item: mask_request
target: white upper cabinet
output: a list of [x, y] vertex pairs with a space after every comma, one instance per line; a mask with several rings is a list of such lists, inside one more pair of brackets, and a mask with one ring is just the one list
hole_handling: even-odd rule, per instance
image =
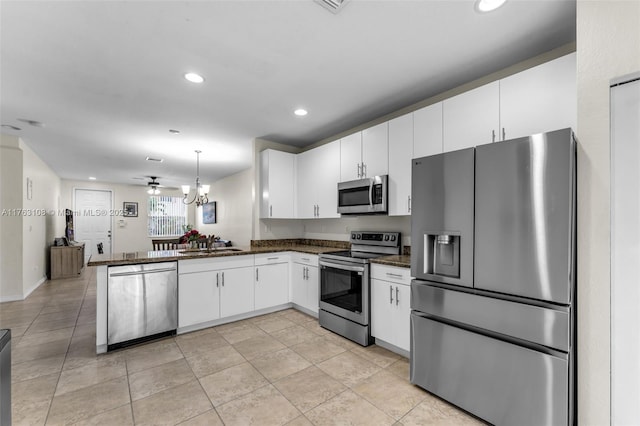
[[359, 179], [362, 177], [362, 132], [358, 132], [340, 139], [340, 181], [347, 181]]
[[450, 98], [443, 101], [443, 128], [444, 152], [448, 152], [493, 142], [498, 140], [500, 107], [499, 98], [500, 88], [498, 80], [480, 87]]
[[534, 134], [570, 127], [576, 130], [577, 101], [576, 78], [576, 54], [573, 53], [529, 69], [501, 80], [500, 85], [500, 140], [510, 139], [528, 136]]
[[340, 141], [334, 141], [311, 150], [298, 154], [296, 167], [297, 183], [296, 218], [330, 218], [339, 217], [337, 210], [337, 184], [340, 179]]
[[388, 125], [389, 137], [389, 176], [388, 180], [389, 190], [388, 196], [389, 208], [389, 216], [410, 215], [411, 177], [411, 159], [413, 158], [414, 134], [414, 115], [410, 113], [391, 120]]
[[369, 128], [362, 131], [362, 160], [363, 164], [362, 171], [362, 177], [370, 177], [382, 175], [386, 175], [389, 173], [388, 158], [388, 152], [389, 148], [388, 139], [388, 122], [385, 122]]
[[443, 103], [440, 102], [413, 112], [413, 158], [418, 158], [431, 155], [439, 154], [443, 152]]
[[388, 174], [388, 121], [340, 139], [340, 181], [347, 181]]
[[261, 188], [260, 218], [294, 218], [294, 200], [295, 164], [296, 156], [293, 154], [275, 150], [270, 149], [260, 152]]

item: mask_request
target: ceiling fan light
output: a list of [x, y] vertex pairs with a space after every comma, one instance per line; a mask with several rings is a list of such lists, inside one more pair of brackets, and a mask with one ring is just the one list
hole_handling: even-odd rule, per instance
[[193, 83], [203, 83], [204, 81], [204, 77], [196, 73], [186, 73], [184, 76], [185, 79]]
[[492, 11], [502, 6], [507, 0], [477, 0], [475, 6], [476, 10], [483, 13]]

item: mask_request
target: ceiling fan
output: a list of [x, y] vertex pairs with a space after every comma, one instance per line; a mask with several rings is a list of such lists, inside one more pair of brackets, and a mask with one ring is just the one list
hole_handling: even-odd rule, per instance
[[160, 190], [157, 188], [163, 187], [157, 180], [157, 176], [147, 176], [152, 180], [147, 183], [148, 188], [147, 193], [150, 195], [156, 195], [160, 194]]

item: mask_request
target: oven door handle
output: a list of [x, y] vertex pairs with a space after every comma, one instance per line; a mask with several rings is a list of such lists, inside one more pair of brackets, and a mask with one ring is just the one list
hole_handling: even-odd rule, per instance
[[319, 261], [319, 263], [320, 267], [324, 268], [328, 267], [338, 269], [357, 272], [364, 273], [364, 267], [362, 266], [354, 266], [343, 264], [324, 261]]

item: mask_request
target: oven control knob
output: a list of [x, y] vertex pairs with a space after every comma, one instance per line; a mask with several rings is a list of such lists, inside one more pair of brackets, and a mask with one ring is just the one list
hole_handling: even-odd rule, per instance
[[357, 234], [356, 237], [359, 241], [361, 238], [361, 234]]
[[396, 240], [396, 236], [394, 235], [391, 236], [391, 241], [395, 241]]
[[384, 238], [385, 241], [389, 241], [389, 235], [385, 235]]
[[351, 239], [356, 239], [356, 234], [354, 233], [352, 234], [351, 235]]

